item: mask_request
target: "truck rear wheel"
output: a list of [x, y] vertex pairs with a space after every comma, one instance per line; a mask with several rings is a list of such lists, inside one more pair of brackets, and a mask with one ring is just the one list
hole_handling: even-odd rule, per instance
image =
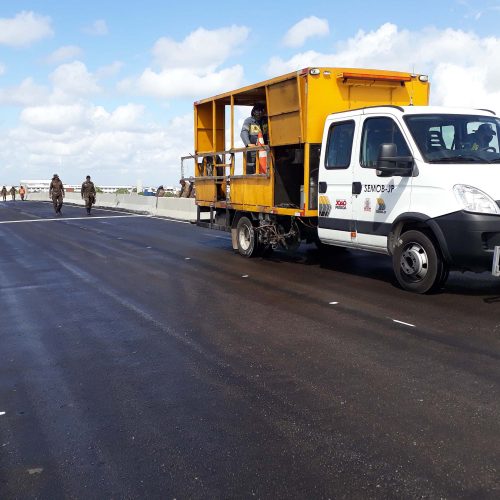
[[446, 270], [438, 249], [431, 239], [427, 235], [420, 231], [416, 230], [411, 230], [404, 233], [400, 236], [400, 243], [395, 249], [393, 255], [393, 267], [397, 280], [403, 289], [417, 293], [423, 294], [428, 292], [443, 284], [446, 279]]
[[239, 219], [236, 230], [237, 234], [237, 241], [238, 251], [242, 256], [249, 257], [255, 256], [257, 254], [259, 245], [258, 244], [256, 231], [251, 222], [250, 219], [244, 216]]

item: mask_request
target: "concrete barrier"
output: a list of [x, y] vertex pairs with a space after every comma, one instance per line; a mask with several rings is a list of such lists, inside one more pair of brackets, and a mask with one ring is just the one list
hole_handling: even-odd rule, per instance
[[[168, 217], [180, 220], [196, 220], [197, 213], [195, 200], [191, 198], [172, 198], [170, 197], [158, 198], [151, 196], [144, 196], [133, 194], [97, 194], [96, 208], [113, 208], [140, 213], [158, 216]], [[84, 200], [82, 200], [79, 193], [71, 192], [66, 193], [64, 202], [77, 205], [84, 205]], [[28, 201], [50, 201], [48, 193], [28, 193]]]

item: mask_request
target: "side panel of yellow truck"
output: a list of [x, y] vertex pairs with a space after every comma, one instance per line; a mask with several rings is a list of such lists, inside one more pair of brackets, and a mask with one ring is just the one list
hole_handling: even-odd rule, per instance
[[265, 206], [269, 207], [273, 206], [274, 176], [272, 173], [270, 177], [259, 175], [231, 178], [231, 203], [235, 204], [251, 206]]
[[213, 179], [209, 178], [197, 177], [196, 180], [196, 201], [201, 202], [214, 203], [216, 199], [216, 185]]

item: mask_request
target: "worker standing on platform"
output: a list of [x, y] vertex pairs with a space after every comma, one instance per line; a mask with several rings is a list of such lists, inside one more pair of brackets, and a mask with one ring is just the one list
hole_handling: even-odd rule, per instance
[[82, 183], [81, 192], [82, 199], [86, 200], [85, 201], [85, 205], [88, 215], [92, 214], [91, 213], [91, 206], [95, 203], [96, 197], [96, 192], [94, 184], [91, 180], [91, 178], [88, 174], [84, 183]]
[[15, 201], [16, 191], [15, 187], [13, 185], [10, 190], [11, 198], [12, 196], [12, 201]]
[[61, 215], [61, 210], [63, 203], [63, 199], [65, 195], [65, 192], [63, 184], [58, 175], [59, 174], [54, 174], [49, 188], [49, 196], [52, 200], [54, 208], [56, 215]]
[[[246, 119], [243, 124], [240, 136], [245, 146], [246, 147], [260, 145], [259, 140], [259, 135], [260, 133], [264, 144], [268, 144], [268, 124], [265, 106], [261, 103], [257, 103], [252, 109], [251, 116]], [[257, 155], [256, 151], [246, 152], [246, 174], [256, 174], [256, 161]]]

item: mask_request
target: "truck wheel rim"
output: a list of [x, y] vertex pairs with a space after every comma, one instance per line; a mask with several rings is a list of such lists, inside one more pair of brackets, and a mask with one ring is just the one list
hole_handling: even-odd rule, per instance
[[240, 230], [239, 235], [239, 239], [240, 247], [245, 251], [249, 249], [251, 242], [250, 230], [247, 226], [243, 226]]
[[419, 243], [412, 242], [405, 247], [402, 253], [400, 263], [401, 269], [405, 276], [412, 281], [421, 281], [426, 277], [428, 270], [428, 257], [424, 248]]

